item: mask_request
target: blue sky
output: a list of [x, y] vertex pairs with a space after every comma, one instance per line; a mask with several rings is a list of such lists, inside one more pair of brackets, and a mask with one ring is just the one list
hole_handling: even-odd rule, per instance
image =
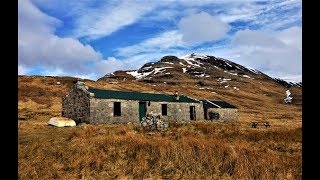
[[116, 70], [136, 69], [148, 62], [155, 61], [166, 55], [185, 56], [183, 55], [194, 53], [211, 55], [231, 60], [242, 65], [257, 69], [271, 76], [291, 81], [302, 81], [302, 0], [198, 0], [157, 0], [153, 1], [141, 0], [37, 0], [18, 0], [18, 73], [22, 75], [40, 75], [75, 76], [94, 80]]

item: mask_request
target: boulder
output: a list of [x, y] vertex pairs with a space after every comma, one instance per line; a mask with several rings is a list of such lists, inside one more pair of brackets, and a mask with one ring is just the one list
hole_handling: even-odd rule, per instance
[[50, 118], [49, 122], [48, 120], [48, 125], [50, 125], [58, 127], [71, 127], [76, 126], [76, 125], [75, 121], [69, 118], [61, 117], [52, 117], [54, 118]]

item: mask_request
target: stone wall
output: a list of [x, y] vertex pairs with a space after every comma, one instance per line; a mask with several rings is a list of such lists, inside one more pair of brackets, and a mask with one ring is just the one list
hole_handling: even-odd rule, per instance
[[[127, 100], [111, 99], [99, 99], [94, 98], [90, 99], [90, 117], [89, 119], [90, 123], [96, 124], [105, 123], [126, 123], [128, 122], [139, 123], [139, 113], [138, 108], [139, 110], [139, 105], [138, 101]], [[114, 102], [121, 102], [121, 116], [114, 116]]]
[[62, 100], [62, 116], [65, 117], [73, 119], [77, 123], [88, 122], [89, 118], [89, 111], [90, 103], [89, 99], [90, 99], [89, 95], [84, 91], [80, 89], [72, 89], [70, 93], [65, 97]]
[[236, 121], [238, 120], [237, 109], [235, 108], [211, 108], [209, 109], [208, 110], [208, 115], [211, 112], [215, 113], [219, 113], [219, 119], [217, 120], [222, 121]]
[[[90, 123], [126, 123], [128, 122], [139, 123], [139, 101], [128, 100], [110, 99], [101, 99], [91, 98], [90, 101]], [[155, 115], [160, 114], [163, 120], [170, 121], [190, 121], [190, 117], [189, 108], [191, 105], [195, 106], [196, 112], [196, 120], [203, 119], [203, 113], [202, 104], [198, 103], [184, 103], [162, 102], [150, 102], [150, 107], [147, 100], [146, 105], [146, 113], [151, 113]], [[121, 116], [113, 116], [114, 110], [113, 111], [114, 102], [121, 102]], [[162, 111], [161, 104], [167, 104], [167, 116], [162, 116]]]
[[[195, 106], [196, 116], [196, 120], [204, 119], [203, 118], [203, 113], [202, 104], [198, 103], [186, 103], [166, 102], [150, 102], [150, 106], [147, 105], [147, 113], [156, 114], [162, 115], [161, 116], [161, 118], [166, 121], [170, 121], [174, 122], [176, 121], [180, 122], [185, 121], [190, 121], [190, 106]], [[162, 109], [161, 104], [167, 104], [167, 116], [163, 116], [162, 113]]]

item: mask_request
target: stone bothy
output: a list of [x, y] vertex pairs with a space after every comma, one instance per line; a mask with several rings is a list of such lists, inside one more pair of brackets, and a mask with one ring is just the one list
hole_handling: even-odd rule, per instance
[[75, 120], [77, 124], [85, 122], [86, 123], [96, 124], [107, 123], [126, 123], [130, 122], [135, 123], [139, 123], [147, 114], [160, 115], [162, 120], [170, 122], [183, 122], [207, 119], [209, 120], [212, 115], [209, 112], [219, 113], [219, 119], [237, 120], [235, 112], [236, 114], [236, 109], [229, 108], [225, 109], [220, 106], [220, 108], [209, 106], [202, 104], [206, 101], [201, 101], [182, 95], [177, 92], [172, 95], [121, 91], [109, 90], [103, 90], [85, 86], [84, 82], [75, 81], [72, 89], [62, 100], [62, 116]]

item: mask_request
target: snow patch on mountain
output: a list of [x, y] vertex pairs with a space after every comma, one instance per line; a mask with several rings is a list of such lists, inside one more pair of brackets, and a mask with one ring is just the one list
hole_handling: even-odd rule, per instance
[[186, 68], [182, 68], [184, 74], [185, 72], [186, 74], [187, 69]]
[[225, 78], [218, 78], [217, 81], [222, 84], [223, 83], [227, 83], [225, 82], [231, 81], [231, 79]]
[[137, 79], [140, 79], [149, 75], [154, 71], [148, 72], [139, 73], [138, 70], [134, 70], [136, 71], [131, 71], [125, 72], [128, 74], [133, 76]]
[[201, 58], [205, 58], [208, 56], [204, 55], [196, 55], [190, 54], [192, 55], [188, 55], [180, 57], [180, 59], [184, 59], [187, 63], [193, 66], [202, 67], [199, 65], [203, 65], [204, 64], [194, 59], [199, 58], [203, 59]]
[[193, 76], [200, 77], [204, 77], [205, 76], [205, 72], [204, 74], [196, 75]]
[[256, 74], [261, 74], [261, 72], [255, 69], [249, 67], [245, 67], [253, 73]]
[[291, 95], [291, 93], [289, 89], [287, 90], [286, 91], [286, 98], [284, 100], [285, 103], [291, 103], [291, 102], [293, 98], [289, 96]]
[[149, 69], [153, 67], [154, 66], [148, 66], [146, 67], [141, 68], [147, 70]]
[[232, 73], [227, 71], [223, 71], [229, 74], [237, 76], [239, 74], [235, 73]]
[[159, 68], [154, 68], [152, 71], [148, 72], [143, 72], [139, 73], [138, 70], [132, 71], [130, 71], [126, 72], [126, 73], [131, 75], [135, 77], [136, 79], [140, 79], [145, 77], [148, 76], [153, 73], [153, 74], [157, 74], [157, 73], [161, 72], [166, 69], [172, 68], [174, 67], [161, 67]]
[[166, 69], [172, 68], [174, 67], [163, 67], [159, 68], [154, 68], [153, 72], [154, 70], [154, 74], [156, 74], [160, 72], [161, 72]]
[[201, 66], [197, 64], [192, 62], [193, 61], [195, 60], [189, 60], [185, 59], [185, 61], [189, 64], [193, 66], [201, 67]]

